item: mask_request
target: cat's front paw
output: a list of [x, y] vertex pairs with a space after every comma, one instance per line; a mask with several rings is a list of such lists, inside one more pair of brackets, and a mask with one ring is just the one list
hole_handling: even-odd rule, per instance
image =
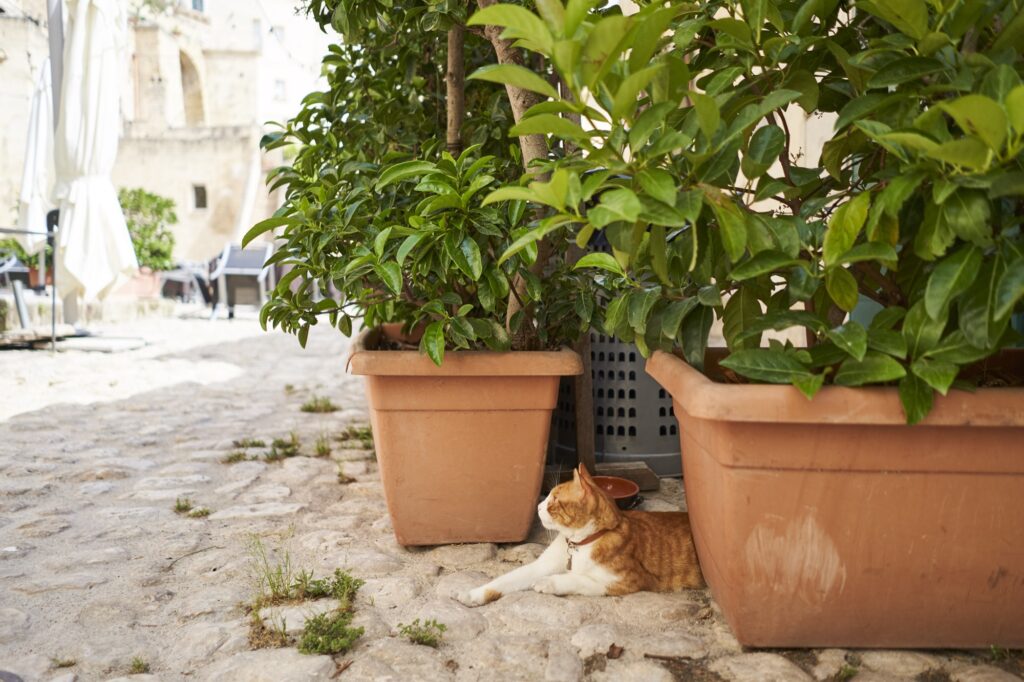
[[483, 605], [502, 597], [501, 593], [495, 590], [482, 587], [470, 590], [461, 592], [456, 595], [456, 599], [461, 603], [470, 607], [474, 607]]

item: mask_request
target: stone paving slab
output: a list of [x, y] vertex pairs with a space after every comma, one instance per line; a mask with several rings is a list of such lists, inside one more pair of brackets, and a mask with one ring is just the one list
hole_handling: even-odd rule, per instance
[[[477, 609], [465, 608], [452, 595], [535, 558], [549, 538], [540, 527], [521, 545], [484, 544], [405, 549], [394, 541], [372, 453], [333, 445], [330, 457], [311, 457], [315, 440], [367, 422], [361, 382], [344, 373], [345, 341], [328, 330], [315, 330], [304, 352], [291, 337], [273, 334], [200, 344], [178, 353], [169, 338], [162, 353], [87, 360], [96, 380], [115, 381], [156, 363], [182, 370], [180, 383], [161, 378], [158, 389], [84, 404], [79, 390], [72, 405], [33, 395], [33, 405], [48, 405], [0, 421], [0, 672], [0, 680], [255, 680], [588, 680], [643, 681], [674, 680], [781, 681], [854, 679], [995, 682], [1018, 679], [1024, 662], [1019, 654], [999, 652], [798, 651], [744, 651], [736, 642], [707, 591], [600, 598], [563, 598], [524, 591]], [[337, 657], [301, 655], [295, 647], [251, 649], [249, 639], [253, 537], [258, 537], [275, 561], [287, 552], [294, 570], [307, 569], [324, 578], [340, 567], [365, 580], [355, 604], [355, 621], [366, 632], [352, 651]], [[294, 431], [305, 455], [278, 461], [222, 462], [240, 438], [288, 438]], [[399, 624], [434, 618], [448, 627], [439, 649], [416, 645], [399, 636]], [[329, 601], [276, 606], [263, 615], [284, 620], [289, 635], [298, 635], [304, 619], [334, 605]], [[684, 504], [680, 482], [666, 479], [646, 503], [650, 509], [672, 509]], [[303, 413], [299, 405], [314, 395], [328, 397], [340, 409], [328, 414]], [[172, 511], [176, 498], [185, 496], [211, 513], [194, 519]], [[148, 665], [147, 673], [131, 674], [135, 658]], [[214, 376], [196, 380], [203, 367], [217, 368]], [[184, 325], [201, 336], [206, 321]], [[52, 362], [27, 354], [20, 362]], [[338, 468], [351, 482], [339, 483]]]

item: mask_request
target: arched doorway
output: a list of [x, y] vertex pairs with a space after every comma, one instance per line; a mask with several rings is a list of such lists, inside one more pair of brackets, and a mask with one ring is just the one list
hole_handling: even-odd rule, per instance
[[191, 126], [199, 126], [204, 124], [204, 111], [202, 87], [198, 72], [193, 62], [184, 52], [180, 52], [180, 64], [182, 91], [186, 125]]

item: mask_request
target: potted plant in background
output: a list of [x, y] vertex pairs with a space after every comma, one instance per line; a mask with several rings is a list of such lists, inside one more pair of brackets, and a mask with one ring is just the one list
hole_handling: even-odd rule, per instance
[[173, 252], [175, 240], [169, 226], [177, 223], [173, 200], [138, 188], [120, 188], [118, 195], [139, 264], [139, 271], [130, 281], [120, 288], [118, 293], [144, 297], [158, 297], [162, 286], [160, 272], [174, 268]]
[[[561, 223], [530, 232], [539, 241], [571, 234], [582, 245], [603, 230], [613, 253], [586, 255], [578, 267], [595, 269], [613, 298], [596, 323], [652, 354], [647, 370], [673, 394], [680, 424], [687, 500], [704, 575], [741, 644], [764, 646], [869, 646], [960, 647], [1024, 646], [1024, 547], [1012, 540], [1024, 523], [1024, 367], [1009, 320], [1024, 296], [1024, 167], [1024, 87], [1020, 78], [1024, 14], [1013, 2], [723, 0], [704, 3], [656, 3], [627, 18], [616, 8], [588, 11], [587, 3], [538, 2], [539, 15], [506, 5], [485, 15], [552, 62], [567, 94], [531, 111], [512, 132], [549, 134], [581, 149], [558, 166], [582, 192], [562, 194]], [[819, 156], [798, 152], [789, 122], [802, 115], [833, 123]], [[707, 337], [718, 319], [728, 348], [709, 353]], [[806, 342], [762, 338], [765, 332], [794, 328]], [[850, 314], [867, 298], [880, 310], [870, 321]], [[500, 192], [552, 206], [517, 187]]]
[[[292, 165], [272, 171], [270, 182], [287, 190], [284, 208], [248, 232], [246, 242], [271, 229], [282, 228], [280, 246], [270, 262], [289, 266], [261, 314], [261, 322], [295, 333], [304, 346], [311, 326], [323, 318], [348, 336], [356, 319], [364, 325], [350, 360], [352, 372], [366, 375], [374, 438], [385, 493], [397, 540], [405, 546], [475, 541], [517, 541], [526, 538], [534, 515], [559, 377], [581, 372], [580, 357], [564, 347], [587, 328], [593, 308], [593, 280], [565, 265], [564, 251], [530, 245], [502, 258], [532, 226], [562, 220], [531, 212], [515, 196], [483, 202], [492, 187], [522, 178], [531, 191], [557, 193], [567, 174], [551, 170], [559, 150], [550, 151], [543, 135], [524, 136], [517, 147], [507, 141], [508, 125], [540, 97], [519, 85], [555, 92], [547, 82], [515, 64], [524, 54], [498, 35], [465, 30], [466, 6], [313, 1], [307, 9], [324, 26], [330, 25], [346, 39], [324, 59], [329, 90], [307, 96], [301, 113], [263, 141], [265, 147], [298, 146]], [[504, 89], [487, 81], [509, 72], [528, 79]], [[464, 64], [492, 66], [467, 87]]]

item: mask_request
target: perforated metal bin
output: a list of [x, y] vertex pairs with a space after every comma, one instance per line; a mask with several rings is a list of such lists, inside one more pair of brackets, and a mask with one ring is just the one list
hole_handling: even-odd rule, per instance
[[[595, 462], [628, 462], [645, 461], [658, 476], [681, 476], [681, 463], [677, 421], [674, 415], [671, 396], [644, 372], [645, 360], [635, 346], [592, 331], [590, 335], [595, 435]], [[557, 406], [553, 415], [551, 458], [554, 463], [569, 466], [575, 459], [575, 441], [576, 435], [574, 382], [569, 378], [561, 381]]]

